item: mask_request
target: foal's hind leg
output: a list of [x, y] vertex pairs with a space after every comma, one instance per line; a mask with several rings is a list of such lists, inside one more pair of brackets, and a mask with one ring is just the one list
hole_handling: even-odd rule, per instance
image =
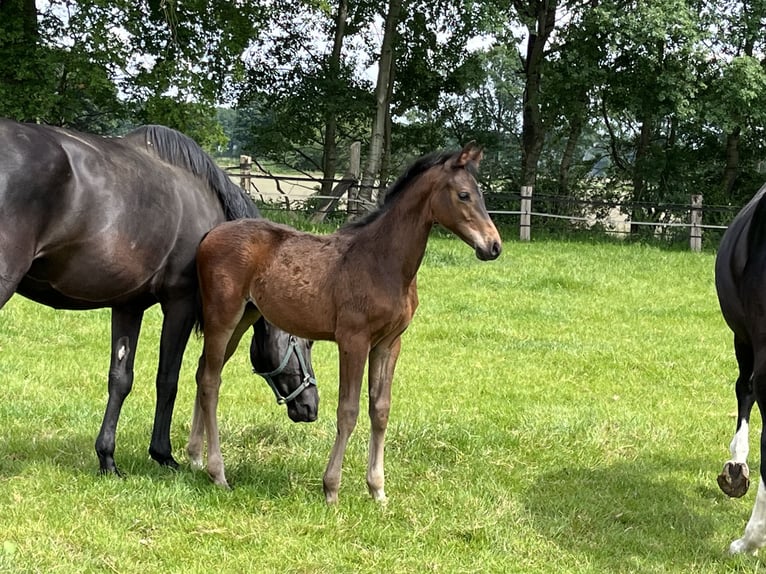
[[133, 369], [135, 354], [144, 310], [132, 311], [121, 309], [113, 309], [111, 325], [112, 350], [108, 380], [108, 401], [100, 431], [96, 440], [95, 447], [99, 460], [101, 473], [112, 473], [120, 475], [114, 459], [116, 429], [123, 403], [132, 388], [134, 374]]
[[402, 340], [398, 336], [390, 346], [385, 346], [380, 345], [372, 350], [369, 356], [369, 414], [371, 425], [371, 430], [367, 476], [367, 482], [370, 494], [376, 501], [385, 502], [386, 498], [384, 487], [384, 455], [385, 435], [389, 416], [391, 397], [391, 389], [395, 366], [399, 355]]
[[742, 497], [748, 490], [750, 481], [747, 460], [749, 452], [749, 418], [755, 399], [752, 383], [753, 363], [754, 359], [752, 346], [748, 343], [741, 342], [735, 338], [734, 347], [739, 369], [739, 374], [735, 387], [738, 408], [736, 432], [730, 444], [731, 459], [725, 463], [723, 470], [717, 479], [719, 486], [724, 493], [731, 497]]
[[260, 313], [250, 307], [239, 311], [240, 320], [233, 329], [211, 324], [212, 320], [205, 319], [206, 328], [202, 355], [199, 361], [196, 378], [197, 382], [197, 390], [190, 438], [187, 450], [192, 466], [202, 467], [202, 452], [204, 433], [208, 436], [208, 473], [216, 485], [228, 488], [220, 445], [220, 441], [217, 420], [217, 407], [223, 367], [235, 351], [245, 331], [260, 317]]

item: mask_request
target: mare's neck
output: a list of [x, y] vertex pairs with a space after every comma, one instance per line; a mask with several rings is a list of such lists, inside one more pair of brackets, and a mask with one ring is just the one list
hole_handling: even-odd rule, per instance
[[395, 199], [393, 204], [374, 221], [363, 228], [368, 241], [372, 244], [367, 247], [379, 255], [374, 259], [378, 267], [374, 272], [388, 274], [389, 278], [392, 274], [401, 274], [404, 285], [408, 285], [415, 278], [424, 256], [430, 231], [433, 225], [430, 207], [431, 187], [435, 184], [431, 181], [421, 181], [416, 189], [403, 190], [401, 196]]

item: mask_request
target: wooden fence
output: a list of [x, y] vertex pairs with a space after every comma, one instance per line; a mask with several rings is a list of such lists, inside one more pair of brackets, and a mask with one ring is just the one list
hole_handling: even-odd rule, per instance
[[[726, 230], [726, 225], [703, 224], [703, 195], [691, 195], [687, 205], [653, 205], [650, 210], [658, 213], [672, 209], [677, 214], [662, 221], [633, 221], [626, 216], [636, 204], [615, 202], [611, 204], [614, 214], [608, 216], [582, 215], [588, 211], [587, 205], [601, 203], [564, 198], [568, 201], [580, 201], [579, 215], [571, 215], [535, 210], [535, 199], [532, 186], [523, 186], [518, 197], [507, 194], [488, 194], [488, 200], [497, 195], [503, 195], [513, 203], [518, 201], [519, 209], [488, 209], [492, 216], [519, 216], [519, 238], [523, 241], [531, 240], [535, 220], [555, 219], [567, 221], [581, 229], [591, 229], [597, 224], [607, 233], [629, 233], [636, 227], [654, 227], [656, 231], [680, 228], [688, 229], [689, 248], [693, 251], [701, 251], [704, 230]], [[328, 196], [319, 195], [316, 191], [324, 183], [322, 179], [306, 176], [277, 176], [252, 173], [252, 162], [248, 156], [241, 156], [238, 175], [240, 186], [258, 199], [275, 204], [282, 210], [307, 212], [313, 222], [322, 222], [330, 214], [343, 208], [344, 218], [357, 213], [361, 201], [358, 194], [360, 179], [360, 148], [357, 142], [351, 147], [349, 168], [341, 179], [333, 180], [334, 186], [332, 193]], [[262, 192], [252, 193], [258, 187], [257, 180], [269, 180], [276, 181], [277, 194], [267, 198]], [[307, 192], [296, 198], [282, 188], [287, 185], [298, 185]], [[727, 221], [734, 217], [736, 209], [728, 207], [718, 208], [726, 211]], [[362, 211], [374, 207], [366, 205]]]

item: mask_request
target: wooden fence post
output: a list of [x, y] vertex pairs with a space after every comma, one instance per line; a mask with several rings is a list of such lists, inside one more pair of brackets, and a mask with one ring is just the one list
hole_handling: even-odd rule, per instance
[[691, 250], [697, 252], [701, 251], [702, 245], [702, 211], [703, 195], [699, 194], [691, 195], [690, 230], [690, 246]]
[[252, 160], [251, 156], [245, 155], [240, 155], [240, 187], [250, 196], [251, 170]]
[[521, 186], [520, 227], [520, 240], [525, 241], [530, 241], [531, 237], [531, 206], [533, 187], [531, 186]]

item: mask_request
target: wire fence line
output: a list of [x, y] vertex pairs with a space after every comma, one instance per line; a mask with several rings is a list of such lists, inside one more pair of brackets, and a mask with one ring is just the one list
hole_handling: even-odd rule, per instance
[[[698, 252], [702, 247], [703, 231], [710, 231], [719, 237], [728, 226], [718, 222], [732, 220], [739, 208], [726, 205], [703, 205], [701, 195], [691, 195], [689, 203], [658, 203], [623, 201], [598, 197], [584, 198], [540, 194], [535, 196], [531, 187], [522, 187], [520, 193], [486, 193], [488, 213], [505, 224], [512, 224], [518, 218], [521, 240], [530, 240], [533, 228], [547, 229], [551, 224], [543, 223], [547, 220], [557, 222], [557, 231], [581, 231], [630, 236], [643, 227], [659, 239], [679, 241], [681, 232], [687, 230], [690, 249]], [[373, 188], [372, 201], [359, 197], [359, 179], [349, 182], [348, 175], [342, 179], [325, 179], [302, 175], [293, 176], [240, 172], [231, 174], [233, 180], [239, 176], [241, 186], [267, 210], [302, 212], [308, 215], [320, 213], [322, 221], [325, 216], [343, 220], [357, 213], [369, 211], [377, 205], [376, 197], [384, 188]], [[345, 183], [347, 188], [342, 195], [323, 195], [317, 191], [327, 181], [337, 188]], [[257, 180], [274, 182], [275, 191], [266, 192], [257, 184]], [[632, 219], [639, 212], [650, 216], [654, 220], [642, 221]], [[706, 214], [715, 214], [713, 223], [703, 221]]]

